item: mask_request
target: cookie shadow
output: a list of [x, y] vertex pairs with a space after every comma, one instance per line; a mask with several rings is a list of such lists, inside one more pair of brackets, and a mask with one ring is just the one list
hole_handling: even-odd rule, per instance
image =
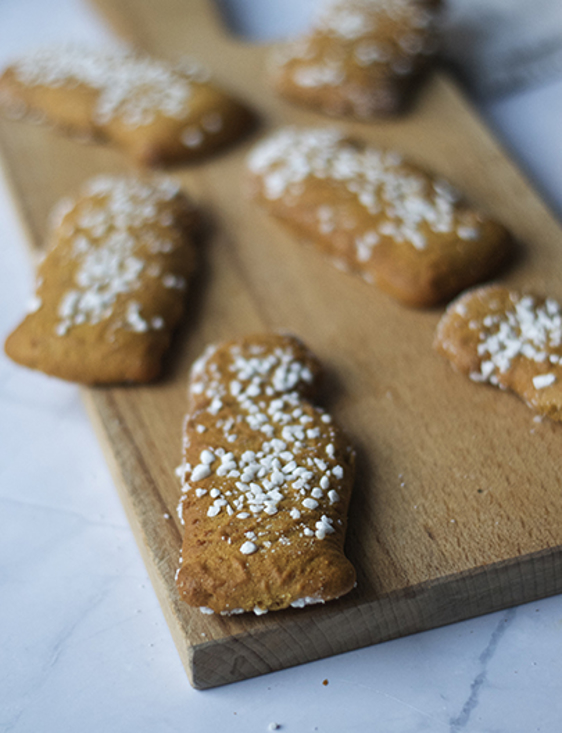
[[[380, 475], [376, 468], [377, 460], [372, 448], [368, 448], [359, 441], [352, 438], [356, 452], [356, 475], [348, 512], [348, 525], [345, 546], [345, 553], [356, 569], [357, 577], [357, 585], [348, 598], [351, 602], [375, 600], [378, 596], [376, 567], [377, 563], [376, 547], [380, 544], [376, 538], [376, 522], [378, 499], [377, 487], [380, 482]], [[373, 549], [373, 538], [375, 545]]]
[[195, 261], [194, 270], [188, 282], [188, 287], [185, 299], [183, 315], [173, 334], [170, 346], [165, 356], [160, 376], [157, 382], [172, 381], [187, 373], [188, 367], [192, 360], [192, 348], [193, 334], [197, 332], [201, 325], [206, 309], [206, 299], [212, 272], [211, 262], [212, 258], [210, 251], [217, 226], [208, 212], [199, 210], [200, 220], [196, 233], [192, 235], [195, 252]]

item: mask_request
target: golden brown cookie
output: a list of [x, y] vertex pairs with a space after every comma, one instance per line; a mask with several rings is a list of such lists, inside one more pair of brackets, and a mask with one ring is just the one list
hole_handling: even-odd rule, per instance
[[237, 613], [252, 610], [257, 613], [324, 602], [347, 593], [355, 584], [355, 571], [343, 553], [347, 511], [353, 481], [354, 450], [330, 416], [308, 400], [313, 397], [321, 368], [309, 350], [294, 337], [271, 334], [255, 336], [209, 348], [193, 368], [189, 388], [189, 407], [184, 434], [183, 496], [178, 509], [185, 529], [177, 586], [182, 599], [206, 612]]
[[327, 114], [365, 119], [396, 113], [402, 110], [417, 81], [437, 47], [436, 22], [440, 3], [433, 0], [331, 0], [322, 3], [310, 31], [302, 37], [276, 50], [272, 59], [274, 83], [278, 91], [288, 100], [311, 107]]
[[257, 201], [299, 235], [311, 240], [341, 268], [359, 275], [407, 305], [422, 307], [437, 304], [490, 276], [506, 258], [511, 248], [511, 241], [504, 227], [473, 210], [448, 183], [434, 177], [402, 159], [398, 153], [358, 144], [332, 128], [304, 128], [288, 127], [277, 131], [255, 146], [248, 160], [253, 194]]
[[514, 392], [539, 414], [562, 422], [562, 308], [557, 301], [519, 293], [500, 286], [487, 286], [467, 292], [450, 304], [437, 329], [434, 347], [450, 360], [455, 368], [477, 382], [488, 383]]
[[195, 212], [175, 183], [166, 179], [142, 180], [131, 177], [98, 177], [88, 182], [76, 198], [64, 200], [53, 211], [53, 230], [49, 249], [38, 269], [36, 292], [29, 314], [8, 338], [5, 345], [6, 354], [18, 363], [64, 379], [90, 384], [150, 381], [159, 374], [163, 355], [170, 343], [171, 334], [183, 311], [187, 279], [194, 266], [194, 249], [189, 237], [196, 223]]
[[249, 113], [243, 106], [210, 83], [208, 73], [198, 65], [188, 61], [174, 65], [129, 51], [98, 51], [77, 46], [37, 50], [8, 67], [0, 78], [0, 103], [11, 115], [21, 117], [28, 111], [79, 137], [107, 140], [117, 144], [135, 160], [143, 165], [157, 165], [190, 160], [207, 154], [236, 138], [247, 129], [250, 119]]

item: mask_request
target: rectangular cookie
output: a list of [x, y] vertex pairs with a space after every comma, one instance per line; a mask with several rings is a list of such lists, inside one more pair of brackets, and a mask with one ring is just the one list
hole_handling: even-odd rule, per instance
[[348, 116], [363, 120], [399, 113], [406, 107], [422, 73], [437, 49], [437, 20], [440, 3], [434, 0], [332, 0], [321, 3], [309, 31], [302, 36], [276, 49], [272, 59], [274, 85], [280, 94], [288, 100], [333, 116]]
[[10, 358], [23, 365], [63, 379], [89, 384], [151, 381], [160, 373], [162, 359], [183, 310], [187, 280], [194, 268], [195, 256], [191, 238], [197, 219], [195, 211], [175, 183], [166, 179], [143, 180], [132, 177], [101, 177], [86, 182], [76, 198], [62, 200], [53, 212], [49, 248], [38, 269], [36, 291], [27, 316], [6, 340], [5, 351]]
[[106, 140], [115, 143], [140, 164], [150, 166], [186, 161], [206, 155], [234, 140], [244, 132], [250, 123], [250, 114], [244, 106], [209, 82], [209, 73], [199, 65], [189, 60], [175, 65], [127, 50], [116, 51], [98, 50], [76, 46], [63, 46], [40, 49], [20, 59], [8, 67], [0, 77], [0, 105], [14, 116], [22, 117], [28, 112], [80, 138]]
[[354, 473], [354, 452], [346, 437], [327, 413], [312, 404], [321, 366], [307, 348], [294, 337], [267, 333], [211, 347], [193, 367], [189, 387], [189, 406], [184, 429], [183, 491], [179, 511], [185, 529], [177, 581], [180, 598], [204, 611], [228, 614], [252, 611], [257, 613], [324, 602], [347, 593], [355, 584], [355, 570], [343, 552], [348, 508]]
[[512, 243], [506, 228], [470, 207], [450, 185], [402, 159], [397, 152], [380, 150], [351, 140], [335, 128], [307, 128], [287, 127], [274, 132], [254, 147], [248, 159], [252, 193], [256, 201], [299, 236], [310, 240], [341, 269], [355, 273], [408, 306], [427, 307], [446, 301], [464, 289], [491, 276], [508, 257]]
[[450, 304], [438, 325], [434, 345], [438, 352], [446, 357], [458, 371], [467, 375], [475, 382], [486, 383], [514, 392], [539, 414], [562, 422], [562, 306], [556, 300], [518, 292], [499, 285], [491, 285], [468, 291]]

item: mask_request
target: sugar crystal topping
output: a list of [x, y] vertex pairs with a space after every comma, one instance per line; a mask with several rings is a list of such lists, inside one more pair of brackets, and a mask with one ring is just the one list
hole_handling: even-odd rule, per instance
[[[271, 351], [257, 343], [243, 349], [239, 344], [229, 347], [227, 373], [212, 360], [216, 350], [212, 347], [193, 368], [190, 393], [206, 399], [206, 406], [191, 418], [204, 421], [219, 429], [219, 440], [203, 449], [195, 466], [186, 470], [180, 507], [190, 494], [205, 502], [207, 517], [220, 516], [251, 525], [238, 549], [245, 556], [287, 544], [287, 536], [276, 531], [275, 517], [279, 514], [291, 519], [290, 525], [303, 537], [320, 540], [335, 532], [340, 519], [335, 519], [331, 508], [341, 500], [338, 491], [348, 477], [335, 452], [336, 432], [329, 415], [303, 401], [299, 390], [314, 379], [309, 367], [296, 358], [290, 345], [280, 345]], [[205, 479], [204, 489], [197, 485]], [[191, 440], [186, 436], [186, 450]]]
[[[264, 196], [270, 200], [298, 197], [304, 183], [311, 179], [318, 179], [342, 186], [357, 199], [369, 214], [377, 217], [377, 224], [356, 239], [357, 260], [367, 262], [373, 249], [383, 237], [390, 237], [397, 243], [407, 242], [418, 250], [426, 250], [428, 230], [437, 234], [454, 235], [466, 241], [480, 238], [480, 224], [477, 216], [465, 209], [459, 210], [457, 192], [447, 183], [420, 175], [403, 165], [400, 155], [391, 151], [382, 151], [372, 147], [357, 147], [335, 128], [304, 128], [287, 127], [280, 130], [257, 145], [250, 155], [248, 162], [249, 170], [262, 178]], [[320, 233], [329, 233], [335, 226], [330, 207], [326, 205], [318, 208], [319, 228]]]
[[[562, 310], [560, 304], [552, 299], [548, 299], [542, 304], [530, 295], [521, 296], [515, 293], [510, 293], [512, 307], [506, 311], [493, 309], [481, 320], [470, 320], [469, 328], [480, 330], [477, 352], [481, 359], [480, 370], [470, 375], [473, 380], [498, 384], [498, 374], [504, 374], [511, 368], [515, 359], [521, 358], [543, 365], [547, 368], [557, 368], [562, 362]], [[535, 376], [533, 383], [536, 389], [543, 389], [557, 382], [557, 377], [553, 372]]]
[[152, 124], [157, 114], [182, 120], [189, 116], [192, 93], [192, 83], [207, 80], [207, 71], [193, 62], [183, 62], [174, 67], [163, 62], [125, 50], [104, 52], [77, 46], [62, 47], [40, 49], [16, 62], [13, 67], [17, 80], [29, 86], [41, 85], [71, 88], [79, 84], [85, 85], [98, 92], [94, 115], [96, 123], [105, 124], [117, 118], [126, 125], [133, 127]]
[[347, 41], [355, 41], [371, 34], [377, 27], [378, 19], [385, 17], [395, 20], [408, 21], [413, 27], [424, 28], [428, 26], [434, 15], [426, 8], [421, 8], [420, 3], [409, 0], [325, 0], [319, 5], [314, 27]]
[[[84, 198], [75, 201], [63, 200], [53, 213], [53, 224], [59, 227], [59, 232], [70, 239], [70, 256], [76, 264], [72, 288], [66, 291], [59, 302], [58, 313], [60, 319], [55, 328], [57, 335], [63, 336], [74, 326], [85, 324], [94, 325], [112, 316], [117, 297], [132, 294], [141, 287], [140, 277], [146, 266], [145, 255], [169, 251], [175, 246], [168, 239], [164, 239], [152, 225], [163, 223], [159, 220], [161, 205], [175, 197], [179, 192], [177, 185], [168, 179], [161, 179], [150, 184], [131, 178], [98, 177], [90, 181], [82, 191]], [[123, 322], [115, 325], [137, 333], [152, 329], [158, 330], [164, 327], [164, 321], [159, 315], [148, 321], [142, 316], [140, 303], [131, 297], [127, 303]], [[78, 213], [72, 223], [66, 222], [65, 217], [76, 208]], [[156, 268], [147, 273], [153, 276], [161, 276], [160, 269]], [[184, 281], [174, 280], [173, 287], [185, 287]], [[165, 273], [162, 277], [163, 282], [171, 274]]]

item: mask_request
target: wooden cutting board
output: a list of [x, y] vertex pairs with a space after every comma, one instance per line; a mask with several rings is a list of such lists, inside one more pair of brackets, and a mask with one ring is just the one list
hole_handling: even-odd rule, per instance
[[[103, 444], [132, 527], [190, 680], [198, 688], [212, 687], [562, 592], [562, 425], [534, 421], [532, 412], [515, 397], [474, 383], [456, 374], [432, 349], [433, 332], [441, 312], [407, 310], [359, 280], [336, 270], [314, 250], [297, 242], [247, 199], [244, 192], [244, 157], [259, 135], [281, 123], [326, 124], [324, 117], [298, 110], [277, 99], [268, 87], [265, 73], [267, 48], [248, 44], [227, 34], [210, 3], [203, 0], [98, 0], [96, 4], [127, 40], [153, 54], [173, 59], [187, 53], [208, 64], [219, 82], [248, 102], [260, 115], [260, 128], [241, 144], [206, 162], [172, 172], [200, 204], [210, 226], [200, 245], [200, 266], [190, 294], [186, 321], [177, 337], [165, 378], [151, 386], [83, 390], [84, 397]], [[180, 461], [181, 425], [185, 407], [185, 386], [190, 365], [208, 343], [264, 329], [288, 329], [303, 338], [324, 362], [329, 374], [323, 402], [349, 432], [359, 452], [359, 469], [350, 515], [347, 553], [358, 569], [358, 586], [348, 597], [326, 605], [256, 616], [209, 617], [180, 603], [173, 580], [180, 547], [180, 526], [175, 513], [180, 491], [173, 469]], [[379, 145], [396, 148], [454, 182], [476, 203], [508, 225], [521, 243], [517, 260], [501, 279], [508, 284], [562, 298], [562, 233], [558, 224], [447, 76], [439, 73], [428, 81], [412, 113], [401, 120], [369, 124], [341, 124], [351, 133]], [[83, 145], [28, 123], [1, 122], [0, 143], [6, 173], [34, 249], [41, 246], [49, 207], [94, 173], [128, 170], [125, 157], [107, 147]]]

